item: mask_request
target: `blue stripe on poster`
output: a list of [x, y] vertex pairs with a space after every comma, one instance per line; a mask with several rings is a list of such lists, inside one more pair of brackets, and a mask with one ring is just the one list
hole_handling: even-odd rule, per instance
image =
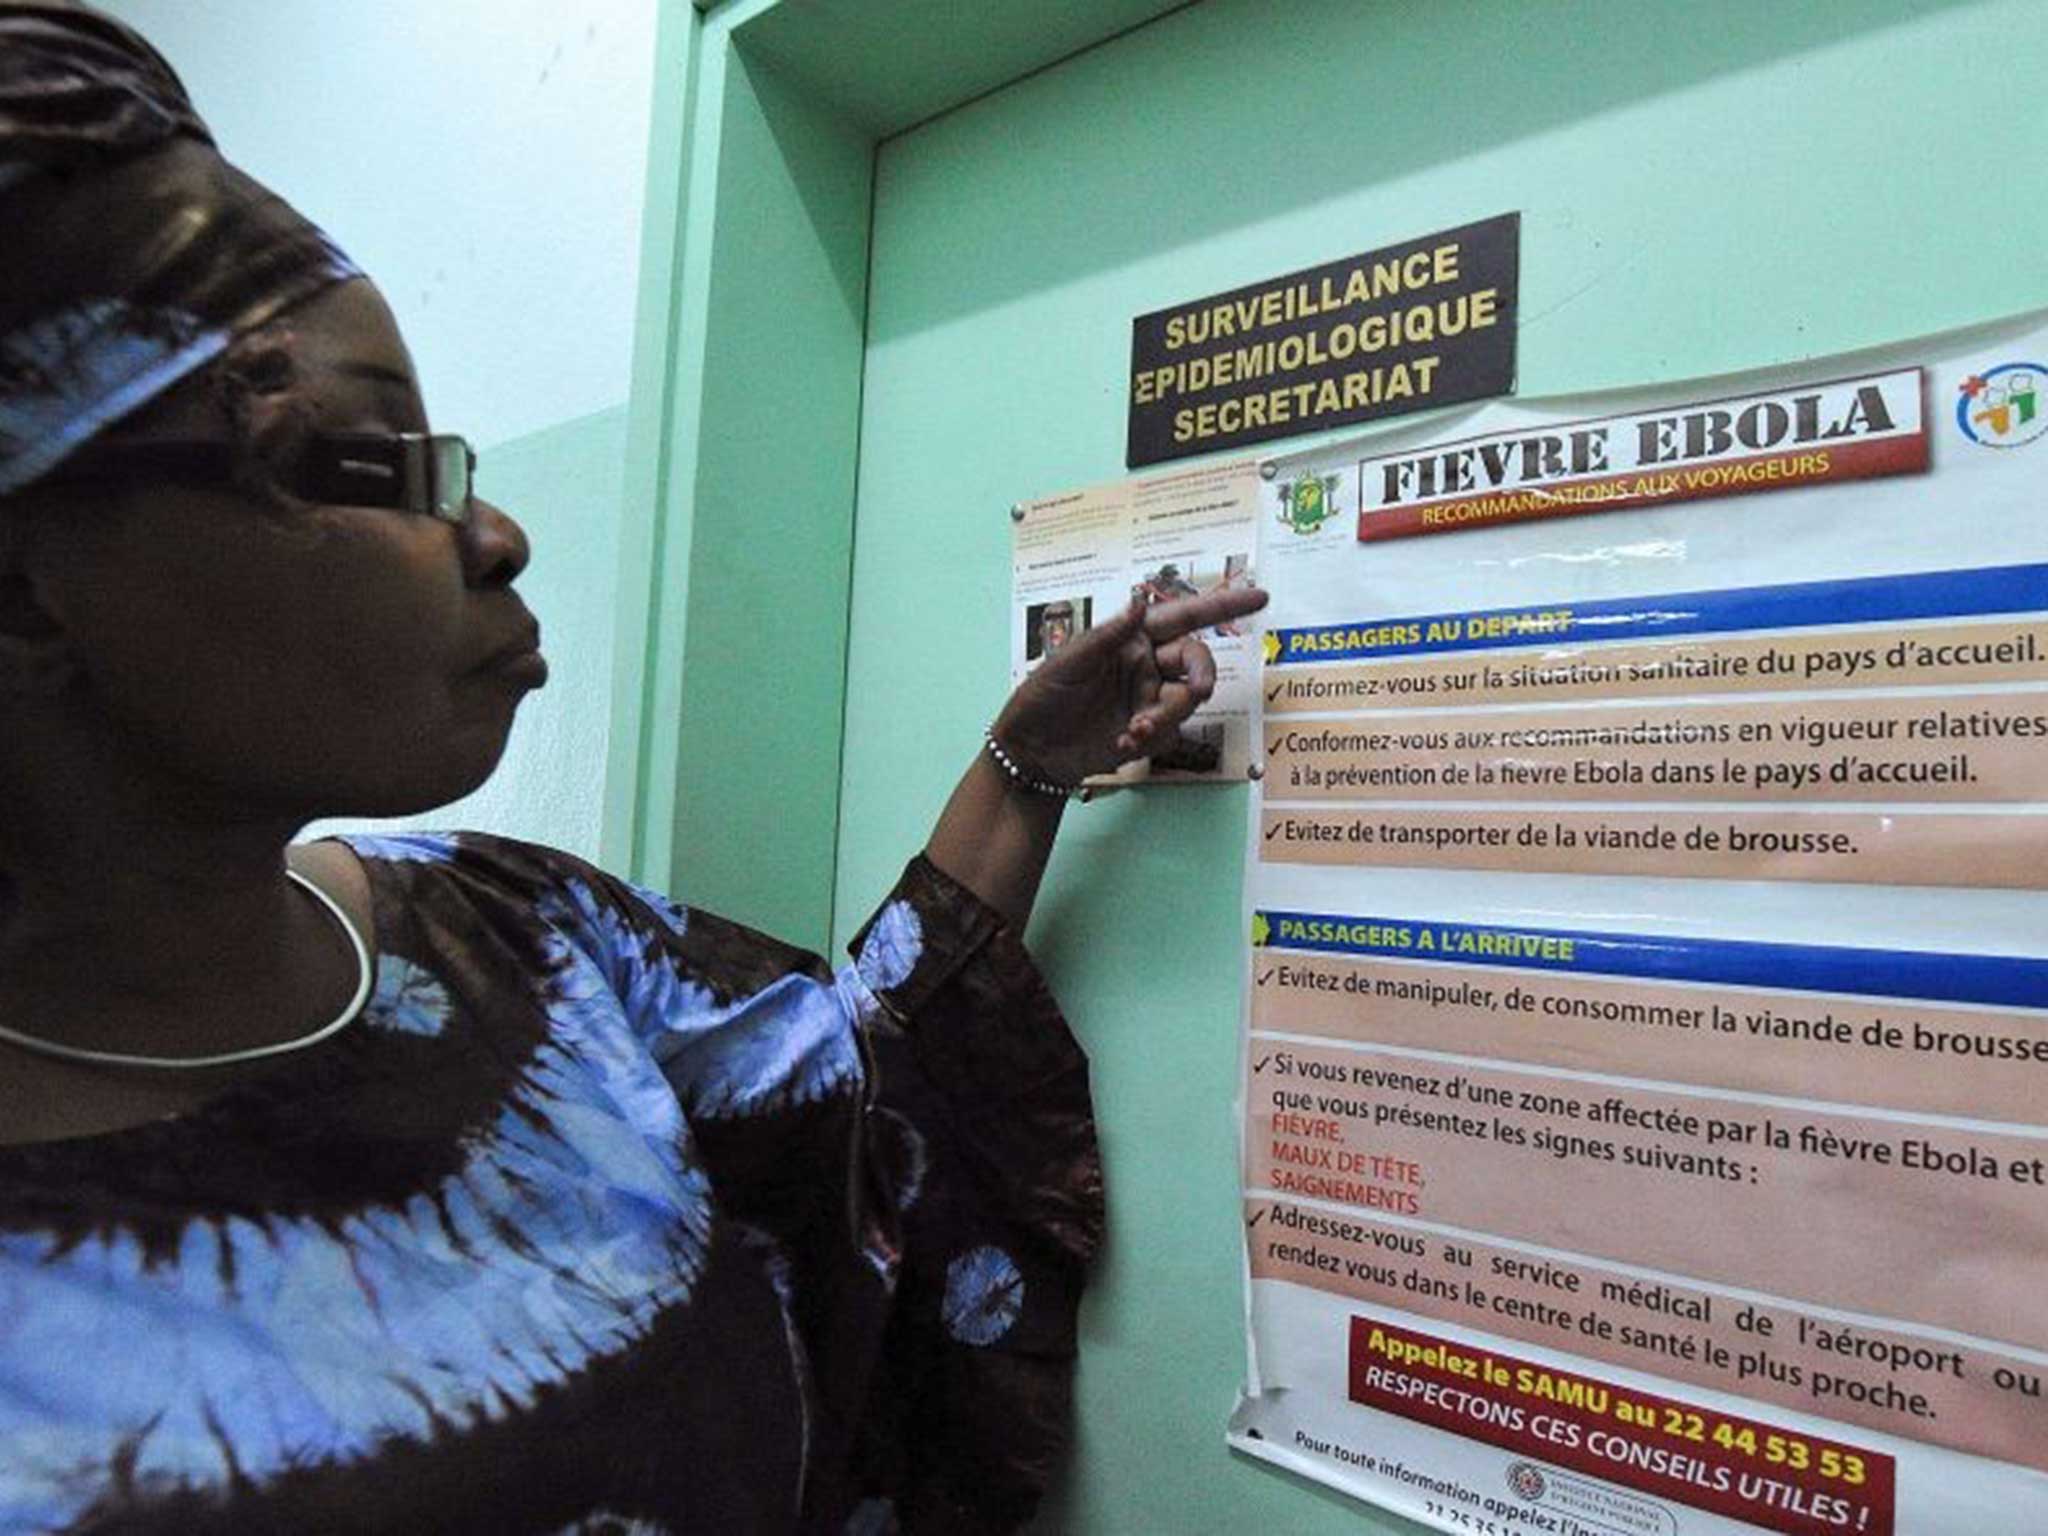
[[1664, 937], [1570, 930], [1508, 928], [1420, 920], [1263, 910], [1255, 916], [1255, 941], [1268, 947], [1337, 954], [1700, 983], [2035, 1008], [2048, 1007], [2048, 959]]
[[2048, 563], [1593, 601], [1581, 603], [1380, 619], [1269, 631], [1268, 666], [1691, 635], [2048, 611]]

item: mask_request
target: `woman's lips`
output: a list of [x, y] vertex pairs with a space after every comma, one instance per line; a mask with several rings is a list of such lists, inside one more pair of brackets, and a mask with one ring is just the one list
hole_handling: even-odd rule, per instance
[[549, 675], [548, 665], [540, 649], [540, 631], [537, 623], [529, 622], [518, 637], [490, 654], [476, 670], [526, 689], [536, 689], [544, 685]]
[[537, 689], [545, 685], [549, 674], [548, 663], [537, 646], [523, 649], [502, 652], [488, 663], [486, 669], [490, 674], [527, 689]]

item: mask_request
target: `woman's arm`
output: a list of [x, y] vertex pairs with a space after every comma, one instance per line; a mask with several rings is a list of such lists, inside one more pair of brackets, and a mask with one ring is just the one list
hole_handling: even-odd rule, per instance
[[1264, 591], [1248, 588], [1212, 592], [1149, 606], [1136, 599], [1112, 619], [1076, 638], [1019, 684], [990, 730], [1007, 768], [987, 746], [964, 774], [933, 830], [925, 856], [1021, 930], [1029, 915], [1064, 812], [1065, 797], [1028, 784], [1078, 786], [1086, 777], [1171, 747], [1181, 724], [1214, 691], [1215, 662], [1198, 635], [1205, 628], [1255, 612], [1267, 602]]
[[961, 883], [1020, 932], [1028, 918], [1065, 809], [1065, 800], [1024, 790], [985, 751], [976, 757], [954, 790], [931, 835], [925, 854], [935, 866]]

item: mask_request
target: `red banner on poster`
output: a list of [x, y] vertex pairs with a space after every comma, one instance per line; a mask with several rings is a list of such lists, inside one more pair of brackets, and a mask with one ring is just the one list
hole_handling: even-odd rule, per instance
[[1358, 539], [1366, 542], [1926, 471], [1929, 456], [1920, 369], [1909, 370], [1493, 435], [1361, 461]]
[[1393, 1326], [1354, 1316], [1350, 1330], [1349, 1395], [1352, 1401], [1651, 1495], [1715, 1512], [1787, 1536], [1892, 1536], [1895, 1470], [1890, 1456]]

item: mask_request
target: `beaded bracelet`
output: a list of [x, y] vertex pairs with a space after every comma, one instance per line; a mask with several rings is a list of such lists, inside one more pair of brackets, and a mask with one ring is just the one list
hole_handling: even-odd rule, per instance
[[1000, 744], [992, 722], [985, 732], [985, 748], [993, 760], [999, 765], [1014, 784], [1028, 791], [1042, 796], [1064, 800], [1075, 796], [1083, 787], [1079, 784], [1066, 785], [1033, 776], [1025, 771]]

